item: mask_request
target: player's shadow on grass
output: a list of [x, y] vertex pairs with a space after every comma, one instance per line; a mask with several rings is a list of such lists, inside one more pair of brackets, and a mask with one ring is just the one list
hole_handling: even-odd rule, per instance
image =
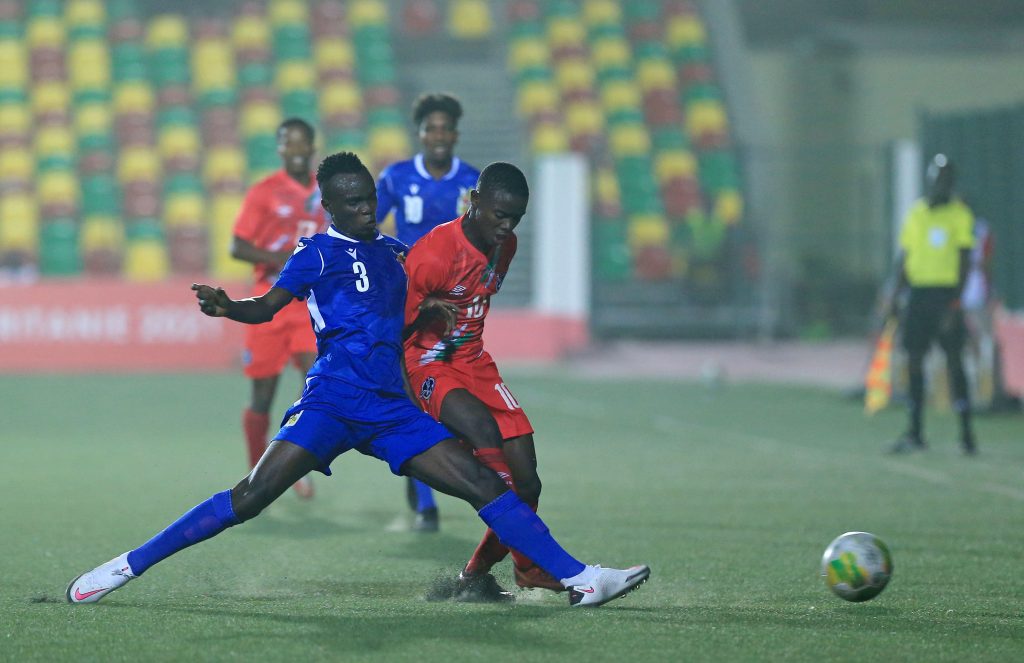
[[[529, 659], [533, 653], [547, 657], [560, 654], [572, 658], [572, 646], [556, 637], [547, 637], [536, 629], [536, 620], [550, 618], [568, 608], [518, 605], [459, 605], [457, 610], [414, 606], [397, 611], [392, 608], [381, 614], [369, 615], [364, 611], [343, 611], [322, 615], [296, 614], [292, 611], [277, 613], [186, 606], [118, 603], [109, 607], [187, 614], [192, 617], [201, 616], [208, 622], [222, 622], [225, 626], [217, 636], [189, 636], [192, 643], [209, 642], [212, 649], [220, 649], [233, 640], [232, 650], [242, 652], [249, 644], [262, 651], [287, 651], [297, 638], [330, 652], [333, 658], [343, 660], [346, 655], [402, 653], [417, 649], [417, 641], [427, 643], [456, 644], [478, 650], [492, 646], [506, 652], [514, 649], [519, 657]], [[381, 583], [365, 584], [347, 584], [347, 591], [370, 591], [372, 596], [381, 596]], [[408, 584], [396, 583], [396, 595], [408, 597]], [[481, 628], [481, 620], [501, 626]]]

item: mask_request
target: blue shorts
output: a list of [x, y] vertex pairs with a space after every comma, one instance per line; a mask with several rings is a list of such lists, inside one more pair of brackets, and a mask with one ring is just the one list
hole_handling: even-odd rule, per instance
[[353, 449], [387, 462], [392, 472], [398, 476], [405, 462], [446, 439], [454, 437], [446, 428], [421, 410], [404, 395], [387, 395], [360, 389], [335, 380], [317, 377], [309, 379], [301, 398], [285, 413], [280, 430], [273, 439], [291, 442], [313, 453], [321, 462], [320, 472], [330, 476], [330, 464], [339, 455]]

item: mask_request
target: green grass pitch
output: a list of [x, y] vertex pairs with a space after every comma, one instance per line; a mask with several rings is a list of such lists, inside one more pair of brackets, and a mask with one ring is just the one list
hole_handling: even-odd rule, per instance
[[[892, 410], [872, 419], [833, 392], [791, 387], [576, 380], [553, 372], [508, 371], [506, 377], [536, 426], [544, 490], [540, 511], [564, 546], [587, 561], [612, 565], [650, 563], [653, 578], [637, 592], [594, 611], [568, 610], [565, 595], [525, 592], [513, 606], [426, 603], [422, 598], [435, 577], [456, 572], [483, 532], [469, 506], [441, 497], [442, 531], [434, 536], [395, 530], [394, 523], [404, 516], [404, 485], [377, 461], [350, 453], [335, 462], [333, 478], [316, 477], [318, 497], [307, 504], [288, 493], [259, 518], [172, 558], [95, 606], [65, 605], [63, 588], [72, 577], [140, 543], [200, 500], [233, 484], [244, 471], [239, 412], [248, 386], [235, 375], [0, 377], [1, 532], [0, 660], [281, 660], [422, 661], [536, 660], [639, 661], [1021, 660], [1024, 650], [1024, 426], [1020, 418], [985, 418], [978, 422], [979, 458], [958, 456], [953, 415], [929, 414], [930, 452], [896, 459], [879, 452], [902, 429], [903, 413]], [[869, 530], [888, 542], [896, 562], [893, 580], [879, 599], [851, 605], [829, 594], [819, 575], [820, 554], [834, 537], [847, 530]], [[298, 387], [293, 377], [278, 396], [278, 414]], [[512, 585], [508, 561], [496, 573], [500, 582]]]

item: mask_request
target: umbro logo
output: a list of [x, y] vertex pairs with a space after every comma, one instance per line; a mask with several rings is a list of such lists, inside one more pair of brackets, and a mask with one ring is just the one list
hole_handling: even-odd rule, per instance
[[455, 287], [449, 291], [449, 295], [455, 296], [459, 296], [465, 293], [467, 289], [465, 285], [460, 284]]
[[351, 249], [347, 249], [346, 251], [353, 259], [357, 259], [357, 250], [353, 248]]
[[292, 206], [288, 205], [279, 205], [276, 210], [278, 215], [282, 217], [286, 217], [290, 215], [293, 210]]

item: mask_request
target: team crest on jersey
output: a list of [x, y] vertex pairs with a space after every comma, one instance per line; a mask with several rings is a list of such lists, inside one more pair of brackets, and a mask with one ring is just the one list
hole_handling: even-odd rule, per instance
[[436, 384], [434, 377], [427, 377], [421, 385], [420, 398], [425, 401], [429, 400], [435, 388]]
[[289, 417], [285, 423], [283, 427], [287, 427], [295, 425], [299, 420], [301, 416], [303, 411], [299, 411]]
[[461, 284], [459, 284], [450, 290], [448, 294], [452, 296], [459, 296], [463, 295], [466, 291], [467, 287]]

